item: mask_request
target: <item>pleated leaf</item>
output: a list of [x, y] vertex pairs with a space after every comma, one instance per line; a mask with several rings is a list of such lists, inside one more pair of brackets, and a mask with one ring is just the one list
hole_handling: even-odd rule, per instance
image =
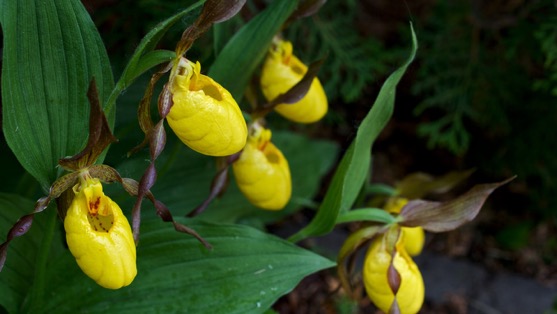
[[[74, 0], [61, 1], [49, 0], [20, 0], [16, 1], [5, 1], [0, 14], [4, 39], [3, 46], [2, 97], [3, 131], [9, 146], [25, 169], [37, 179], [45, 191], [61, 172], [56, 168], [58, 159], [75, 154], [83, 148], [87, 140], [89, 106], [86, 95], [88, 86], [92, 76], [96, 79], [101, 101], [105, 100], [114, 85], [110, 66], [104, 45], [92, 21], [80, 1]], [[112, 124], [114, 120], [114, 112], [108, 112], [107, 115]]]
[[281, 239], [246, 226], [236, 225], [216, 225], [180, 220], [193, 228], [214, 246], [210, 252], [192, 237], [178, 233], [170, 226], [157, 220], [143, 221], [141, 239], [138, 249], [138, 275], [131, 285], [116, 291], [104, 289], [82, 274], [68, 252], [65, 258], [58, 260], [53, 266], [53, 276], [47, 279], [50, 285], [47, 294], [47, 302], [44, 306], [44, 312], [71, 313], [226, 313], [263, 313], [281, 296], [292, 290], [302, 278], [314, 272], [334, 266], [333, 262]]
[[[3, 269], [0, 273], [0, 304], [9, 313], [15, 313], [19, 312], [23, 303], [34, 282], [35, 263], [41, 240], [44, 235], [45, 226], [43, 217], [35, 219], [30, 231], [25, 236], [15, 239], [11, 242], [7, 252], [7, 259]], [[28, 213], [33, 209], [34, 203], [17, 195], [13, 194], [0, 193], [0, 243], [6, 240], [6, 233], [21, 216]]]

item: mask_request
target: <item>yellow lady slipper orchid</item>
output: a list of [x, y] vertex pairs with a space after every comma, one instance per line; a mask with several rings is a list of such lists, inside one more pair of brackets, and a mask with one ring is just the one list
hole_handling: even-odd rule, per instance
[[274, 210], [281, 210], [288, 202], [291, 195], [291, 179], [289, 166], [287, 161], [280, 150], [270, 141], [271, 137], [271, 131], [263, 128], [256, 125], [253, 129], [254, 134], [250, 136], [246, 145], [238, 160], [232, 164], [233, 170], [239, 189], [252, 204], [263, 209]]
[[173, 104], [166, 118], [171, 128], [183, 143], [199, 153], [212, 156], [224, 156], [231, 155], [239, 151], [245, 146], [247, 137], [247, 127], [240, 108], [230, 93], [219, 84], [209, 77], [200, 73], [201, 69], [200, 62], [194, 63], [186, 59], [182, 59], [176, 71], [170, 89], [173, 96]]
[[73, 189], [75, 196], [66, 214], [64, 225], [68, 247], [75, 258], [79, 266], [85, 274], [97, 282], [100, 286], [111, 289], [117, 289], [129, 285], [137, 275], [136, 262], [136, 248], [130, 226], [119, 206], [103, 193], [102, 186], [98, 179], [89, 178], [82, 179], [81, 183], [76, 185]]
[[[423, 248], [425, 240], [425, 232], [422, 227], [418, 226], [419, 227], [401, 227], [402, 231], [404, 240], [405, 249], [407, 253], [411, 256], [416, 256], [420, 254]], [[399, 214], [402, 208], [408, 203], [408, 199], [401, 197], [391, 197], [387, 202], [384, 209], [390, 213]]]
[[[420, 309], [424, 301], [425, 289], [424, 283], [420, 272], [417, 266], [406, 251], [403, 242], [403, 235], [401, 235], [395, 244], [394, 259], [392, 255], [393, 249], [388, 249], [384, 236], [374, 240], [367, 253], [364, 264], [363, 275], [363, 279], [366, 291], [372, 302], [383, 312], [388, 313], [396, 297], [400, 313], [405, 314], [410, 314], [417, 313]], [[400, 277], [400, 285], [396, 294], [394, 294], [388, 279], [388, 270], [392, 260], [393, 265]]]
[[[286, 92], [301, 80], [307, 71], [307, 66], [300, 61], [293, 53], [292, 43], [288, 41], [277, 40], [272, 46], [264, 63], [260, 82], [262, 91], [265, 98], [269, 101]], [[304, 123], [311, 123], [320, 120], [326, 113], [328, 109], [328, 103], [326, 95], [318, 78], [315, 77], [306, 95], [298, 102], [294, 104], [282, 104], [277, 106], [275, 110], [284, 117], [295, 122]]]

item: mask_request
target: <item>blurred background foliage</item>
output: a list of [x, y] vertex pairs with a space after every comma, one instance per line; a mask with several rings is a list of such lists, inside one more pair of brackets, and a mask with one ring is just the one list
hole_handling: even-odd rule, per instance
[[[306, 63], [325, 57], [326, 61], [319, 74], [330, 99], [330, 112], [322, 123], [306, 126], [292, 125], [275, 115], [268, 117], [274, 128], [286, 128], [304, 132], [312, 137], [334, 140], [345, 149], [385, 78], [396, 66], [408, 50], [408, 21], [413, 21], [419, 43], [417, 58], [399, 87], [394, 117], [375, 147], [374, 180], [393, 184], [411, 171], [423, 171], [438, 175], [454, 170], [477, 168], [475, 178], [479, 181], [494, 181], [517, 174], [518, 178], [495, 201], [491, 233], [496, 232], [498, 243], [508, 249], [517, 250], [531, 243], [535, 227], [541, 223], [549, 224], [549, 230], [554, 230], [557, 219], [557, 133], [551, 128], [557, 124], [557, 4], [554, 0], [459, 0], [455, 1], [437, 0], [396, 1], [382, 0], [329, 0], [318, 14], [302, 21], [293, 21], [283, 33], [285, 38], [294, 42], [296, 54]], [[83, 0], [104, 40], [117, 77], [141, 38], [160, 21], [196, 1], [130, 0]], [[145, 78], [130, 87], [120, 99], [117, 107], [116, 136], [125, 142], [115, 146], [106, 163], [114, 165], [124, 163], [126, 150], [140, 142], [141, 134], [136, 119], [136, 109], [146, 82]], [[217, 27], [199, 39], [187, 56], [208, 65], [235, 30], [267, 5], [270, 0], [248, 0], [247, 5], [237, 17]], [[23, 172], [2, 138], [0, 144], [1, 158], [6, 166], [1, 178], [15, 178], [15, 182], [2, 179], [1, 191], [22, 192], [30, 198], [34, 180]], [[193, 16], [185, 19], [170, 31], [160, 44], [161, 48], [172, 50], [183, 29], [192, 22]], [[554, 240], [543, 247], [544, 252], [554, 252], [557, 247]], [[324, 143], [323, 148], [334, 154], [338, 151]]]

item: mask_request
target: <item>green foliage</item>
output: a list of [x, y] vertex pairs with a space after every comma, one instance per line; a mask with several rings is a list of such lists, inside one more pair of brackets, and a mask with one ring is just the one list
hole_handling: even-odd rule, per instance
[[557, 30], [555, 26], [557, 23], [557, 16], [553, 16], [541, 23], [535, 33], [535, 37], [540, 43], [541, 49], [545, 59], [544, 66], [546, 73], [546, 77], [535, 82], [534, 87], [537, 89], [544, 91], [550, 91], [553, 95], [557, 96]]
[[[214, 246], [212, 251], [207, 250], [193, 238], [177, 232], [169, 225], [158, 221], [153, 213], [144, 212], [138, 249], [138, 275], [133, 285], [116, 291], [105, 290], [84, 275], [64, 245], [62, 228], [57, 224], [56, 211], [52, 208], [36, 216], [31, 231], [21, 238], [16, 238], [7, 252], [8, 261], [0, 275], [0, 305], [9, 313], [26, 312], [38, 313], [55, 311], [72, 312], [130, 311], [137, 312], [178, 312], [263, 313], [282, 295], [289, 292], [303, 278], [309, 274], [335, 265], [330, 260], [274, 236], [237, 223], [248, 222], [259, 227], [299, 210], [302, 204], [310, 202], [319, 187], [321, 178], [332, 166], [339, 148], [329, 141], [315, 140], [288, 132], [275, 132], [274, 141], [290, 160], [294, 190], [292, 203], [284, 212], [264, 213], [248, 204], [233, 183], [224, 198], [215, 202], [200, 219], [216, 223], [178, 219], [198, 232]], [[52, 32], [41, 32], [42, 41], [38, 42], [40, 55], [32, 58], [26, 49], [37, 29], [29, 29], [28, 36], [16, 42], [14, 22], [23, 20], [32, 27], [36, 17], [29, 13], [21, 14], [13, 7], [1, 12], [4, 35], [3, 84], [4, 136], [25, 136], [21, 141], [25, 144], [45, 137], [43, 145], [52, 145], [55, 149], [47, 149], [54, 165], [41, 167], [35, 176], [45, 188], [62, 172], [55, 169], [57, 159], [77, 152], [86, 143], [87, 119], [85, 89], [75, 87], [65, 96], [66, 85], [43, 79], [47, 76], [76, 79], [73, 84], [88, 84], [92, 71], [101, 87], [101, 99], [109, 104], [107, 112], [117, 111], [121, 117], [115, 127], [130, 137], [124, 143], [141, 141], [142, 133], [131, 134], [130, 122], [137, 126], [136, 116], [137, 99], [129, 106], [122, 108], [114, 105], [124, 90], [133, 91], [135, 82], [143, 73], [173, 57], [173, 51], [154, 50], [160, 39], [173, 25], [199, 8], [201, 1], [180, 11], [153, 28], [138, 45], [113, 90], [112, 75], [102, 43], [88, 16], [77, 1], [56, 7], [53, 1], [47, 1], [45, 6], [39, 7], [38, 22]], [[152, 191], [179, 214], [186, 214], [202, 201], [208, 192], [215, 169], [213, 159], [195, 153], [173, 139], [168, 141], [177, 145], [160, 159], [159, 183]], [[238, 60], [239, 55], [257, 66], [255, 55], [263, 56], [266, 51], [265, 45], [297, 2], [292, 0], [282, 12], [270, 10], [259, 21], [258, 27], [249, 26], [237, 35], [231, 45], [249, 42], [250, 35], [261, 39], [258, 46], [250, 51], [224, 48], [222, 58]], [[13, 194], [0, 194], [0, 229], [4, 234], [18, 218], [32, 210], [34, 202]], [[48, 121], [36, 127], [48, 125], [52, 133], [36, 131], [20, 122], [20, 129], [14, 129], [8, 120], [16, 117], [15, 110], [45, 106], [45, 111], [33, 109], [22, 113], [34, 115], [25, 120]], [[26, 167], [24, 157], [32, 165], [48, 159], [39, 154], [45, 147], [10, 147]], [[20, 95], [41, 82], [46, 84], [45, 95], [40, 102], [28, 104], [7, 91], [17, 91]], [[125, 176], [138, 177], [146, 165], [140, 153], [118, 167]], [[59, 40], [63, 44], [74, 44], [60, 54], [42, 53], [44, 42]], [[105, 190], [127, 210], [133, 200], [120, 188], [114, 187]], [[117, 147], [108, 159], [119, 163], [123, 160], [119, 154], [132, 147]], [[235, 82], [236, 72], [224, 71], [219, 74], [223, 81]], [[61, 35], [73, 31], [83, 31], [83, 37], [75, 36], [79, 44]], [[23, 187], [14, 189], [36, 197], [33, 183]], [[26, 175], [16, 166], [13, 181], [19, 175], [24, 183]], [[44, 67], [33, 63], [23, 64], [22, 57], [49, 65]], [[126, 104], [126, 97], [138, 97], [135, 93], [125, 93], [118, 106]], [[72, 128], [62, 128], [51, 122], [62, 120]], [[40, 19], [46, 16], [62, 16], [60, 26], [56, 18]], [[60, 101], [48, 106], [44, 104], [51, 98]], [[1, 155], [9, 163], [16, 163], [7, 155]], [[36, 85], [20, 84], [32, 80]], [[82, 99], [80, 103], [71, 102], [75, 98]], [[184, 189], [192, 194], [185, 198]], [[286, 2], [275, 2], [280, 6]]]
[[[27, 292], [32, 287], [34, 270], [36, 266], [34, 262], [41, 243], [41, 235], [46, 229], [43, 219], [34, 223], [34, 227], [26, 237], [14, 241], [8, 252], [10, 258], [0, 276], [0, 304], [10, 313], [16, 313], [23, 303]], [[24, 213], [28, 212], [33, 205], [33, 202], [17, 195], [2, 193], [0, 196], [0, 229], [3, 231], [9, 229], [13, 223]]]
[[507, 249], [514, 250], [518, 250], [524, 247], [528, 244], [529, 236], [532, 230], [533, 226], [531, 222], [527, 221], [526, 222], [520, 223], [506, 227], [497, 233], [496, 238], [501, 246]]
[[391, 117], [394, 109], [395, 93], [397, 85], [408, 67], [413, 60], [417, 49], [417, 40], [413, 29], [411, 27], [412, 41], [412, 46], [410, 54], [401, 67], [389, 76], [383, 85], [375, 102], [362, 122], [353, 141], [341, 161], [335, 173], [329, 188], [315, 218], [305, 227], [297, 233], [290, 237], [290, 241], [297, 242], [309, 236], [323, 235], [331, 231], [337, 221], [339, 214], [346, 212], [351, 208], [365, 182], [370, 169], [371, 159], [370, 148]]
[[553, 192], [557, 187], [557, 183], [550, 173], [557, 173], [557, 161], [554, 157], [557, 139], [555, 133], [549, 131], [557, 121], [557, 107], [555, 103], [555, 80], [557, 53], [556, 28], [557, 14], [551, 1], [537, 1], [505, 6], [486, 3], [475, 5], [458, 2], [438, 2], [428, 19], [419, 24], [422, 47], [413, 93], [421, 99], [414, 112], [420, 120], [418, 134], [425, 137], [430, 148], [442, 148], [460, 156], [465, 156], [469, 164], [476, 166], [492, 175], [504, 173], [514, 173], [529, 186], [529, 196], [536, 202], [533, 206], [547, 213], [557, 213], [557, 198]]
[[330, 1], [325, 3], [319, 12], [309, 20], [302, 19], [292, 24], [285, 33], [285, 39], [293, 41], [295, 49], [294, 53], [307, 63], [320, 57], [327, 58], [320, 71], [319, 75], [330, 100], [340, 99], [348, 103], [359, 99], [366, 87], [379, 77], [387, 73], [389, 69], [386, 65], [403, 56], [391, 51], [387, 52], [380, 42], [370, 37], [365, 37], [356, 30], [355, 23], [357, 19], [358, 7], [358, 1]]
[[[91, 79], [95, 77], [99, 91], [101, 100], [105, 100], [114, 84], [108, 57], [99, 35], [85, 9], [77, 1], [67, 1], [57, 7], [52, 1], [40, 5], [35, 1], [7, 1], [0, 13], [4, 38], [3, 42], [2, 95], [3, 132], [9, 146], [25, 169], [37, 179], [45, 191], [61, 172], [56, 167], [59, 158], [75, 154], [82, 148], [87, 138], [87, 120], [89, 105], [85, 95]], [[107, 111], [108, 120], [114, 122], [114, 111]]]
[[138, 275], [133, 285], [116, 291], [101, 288], [83, 274], [71, 256], [67, 254], [53, 264], [48, 279], [48, 297], [42, 309], [47, 313], [53, 311], [99, 313], [108, 311], [122, 313], [151, 313], [155, 312], [178, 313], [182, 312], [201, 313], [263, 313], [279, 296], [288, 292], [305, 276], [318, 270], [334, 266], [332, 262], [318, 255], [295, 246], [281, 239], [246, 226], [236, 225], [217, 225], [187, 221], [188, 225], [201, 233], [214, 246], [212, 251], [207, 250], [193, 238], [184, 236], [158, 220], [146, 220], [142, 225], [141, 244], [138, 248]]
[[[62, 312], [116, 312], [269, 313], [268, 308], [280, 297], [290, 291], [307, 275], [334, 266], [335, 262], [264, 231], [265, 224], [282, 220], [312, 201], [337, 157], [338, 145], [326, 140], [317, 140], [285, 131], [275, 131], [272, 139], [288, 159], [291, 167], [293, 192], [291, 204], [282, 212], [263, 212], [248, 203], [232, 181], [224, 197], [216, 200], [196, 219], [177, 218], [174, 227], [183, 231], [187, 224], [214, 247], [209, 250], [192, 237], [176, 232], [171, 225], [160, 222], [151, 205], [145, 205], [137, 254], [138, 275], [131, 285], [115, 291], [103, 289], [83, 274], [65, 245], [64, 234], [53, 208], [34, 216], [35, 222], [30, 232], [19, 238], [26, 228], [15, 229], [0, 240], [9, 242], [17, 234], [8, 252], [8, 261], [0, 275], [0, 304], [9, 312], [37, 313]], [[26, 0], [17, 2], [0, 1], [4, 52], [2, 74], [3, 133], [10, 148], [24, 168], [39, 181], [44, 190], [63, 172], [55, 167], [58, 159], [78, 152], [87, 142], [87, 104], [85, 92], [91, 78], [95, 77], [100, 90], [100, 99], [112, 123], [116, 111], [121, 118], [115, 124], [116, 133], [127, 135], [122, 143], [141, 142], [143, 135], [137, 128], [136, 114], [137, 98], [127, 107], [127, 99], [143, 94], [137, 85], [146, 83], [143, 74], [174, 58], [174, 52], [158, 48], [162, 38], [183, 20], [186, 28], [203, 3], [222, 4], [217, 1], [197, 1], [176, 9], [174, 14], [149, 29], [130, 57], [115, 86], [105, 47], [80, 1], [67, 2]], [[418, 42], [412, 28], [412, 49], [402, 66], [387, 78], [368, 114], [359, 127], [356, 137], [340, 163], [315, 219], [308, 226], [292, 237], [293, 241], [330, 232], [336, 224], [360, 220], [390, 223], [394, 221], [392, 216], [374, 208], [365, 208], [348, 213], [370, 173], [371, 157], [370, 148], [393, 114], [396, 87], [415, 55]], [[300, 22], [292, 28], [298, 42], [307, 34], [314, 40], [301, 50], [314, 57], [328, 51], [330, 55], [321, 75], [330, 77], [325, 83], [333, 97], [337, 89], [344, 101], [355, 101], [378, 72], [385, 71], [384, 63], [373, 61], [372, 55], [382, 53], [380, 45], [351, 31], [357, 8], [356, 1], [334, 3], [304, 32]], [[128, 192], [134, 195], [149, 191], [148, 196], [165, 203], [171, 209], [164, 213], [162, 203], [155, 203], [157, 214], [169, 222], [170, 210], [177, 215], [187, 215], [206, 197], [216, 169], [214, 159], [192, 152], [170, 134], [168, 141], [161, 123], [156, 150], [168, 147], [157, 160], [156, 185], [154, 174], [135, 186], [127, 180]], [[213, 36], [215, 57], [213, 64], [204, 67], [215, 80], [221, 82], [240, 101], [270, 42], [300, 2], [295, 0], [281, 0], [272, 2], [230, 37], [218, 26]], [[33, 202], [16, 194], [0, 194], [0, 230], [9, 230], [17, 218], [32, 211]], [[139, 178], [147, 166], [144, 150], [129, 159], [122, 158], [130, 147], [111, 149], [109, 159], [124, 177]], [[104, 190], [131, 216], [128, 211], [135, 199], [115, 185]], [[35, 196], [33, 184], [26, 190], [20, 185], [14, 190]], [[154, 3], [141, 1], [134, 10], [138, 10]], [[99, 136], [94, 127], [88, 135], [92, 139]], [[20, 182], [26, 182], [26, 173], [21, 175]], [[153, 153], [149, 161], [154, 165]]]
[[[428, 144], [431, 149], [437, 146], [446, 147], [456, 154], [462, 154], [468, 149], [470, 136], [464, 122], [469, 119], [473, 119], [476, 113], [472, 104], [477, 90], [481, 81], [475, 80], [480, 70], [477, 60], [478, 56], [472, 55], [473, 35], [473, 29], [466, 25], [467, 11], [463, 8], [445, 3], [438, 5], [437, 18], [432, 20], [430, 25], [420, 32], [423, 47], [421, 62], [418, 72], [417, 82], [413, 86], [414, 93], [421, 95], [424, 99], [415, 109], [415, 115], [422, 115], [426, 110], [436, 109], [440, 111], [440, 117], [432, 121], [421, 123], [417, 134], [428, 137]], [[462, 40], [452, 40], [457, 37]]]

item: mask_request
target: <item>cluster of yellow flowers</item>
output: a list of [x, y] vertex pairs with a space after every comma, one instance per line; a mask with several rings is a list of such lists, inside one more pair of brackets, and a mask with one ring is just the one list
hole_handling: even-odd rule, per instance
[[[250, 132], [247, 143], [238, 161], [233, 164], [233, 170], [240, 190], [252, 204], [263, 209], [272, 210], [279, 210], [285, 207], [291, 197], [291, 178], [288, 163], [281, 151], [271, 142], [271, 131], [263, 127], [260, 120], [256, 120], [250, 126]], [[308, 69], [294, 54], [291, 42], [275, 39], [268, 53], [262, 69], [260, 84], [264, 96], [269, 102], [285, 93], [302, 80]], [[327, 98], [318, 78], [314, 78], [308, 91], [301, 100], [293, 104], [280, 104], [274, 108], [279, 114], [292, 121], [302, 123], [309, 123], [318, 121], [326, 114], [328, 107]]]
[[[201, 74], [201, 65], [182, 58], [171, 76], [171, 89], [173, 104], [167, 117], [168, 123], [176, 134], [187, 146], [200, 153], [212, 156], [227, 156], [241, 151], [240, 156], [233, 164], [233, 171], [240, 190], [251, 203], [260, 208], [270, 210], [279, 210], [285, 207], [291, 197], [291, 179], [289, 165], [283, 154], [271, 141], [271, 131], [264, 127], [261, 119], [257, 119], [249, 124], [249, 131], [238, 105], [230, 93], [219, 84], [206, 75]], [[292, 43], [275, 38], [264, 63], [260, 83], [263, 94], [267, 100], [271, 101], [287, 91], [302, 80], [308, 69], [293, 53]], [[294, 122], [307, 123], [318, 121], [326, 114], [328, 106], [326, 95], [318, 79], [314, 78], [310, 88], [304, 97], [294, 104], [279, 104], [274, 110]]]
[[[182, 142], [199, 153], [211, 156], [228, 156], [240, 152], [240, 157], [231, 165], [240, 190], [251, 203], [260, 208], [270, 210], [279, 210], [285, 207], [291, 196], [291, 177], [288, 162], [282, 153], [271, 141], [271, 131], [264, 127], [261, 119], [254, 120], [248, 127], [237, 103], [228, 91], [208, 76], [201, 74], [200, 62], [194, 63], [181, 57], [173, 68], [169, 80], [173, 103], [166, 118], [170, 127]], [[103, 193], [101, 182], [84, 170], [80, 174], [80, 182], [73, 187], [74, 198], [67, 212], [64, 223], [69, 248], [83, 272], [105, 288], [116, 289], [129, 285], [136, 276], [136, 247], [130, 226], [119, 206]], [[292, 52], [292, 44], [287, 41], [276, 40], [270, 49], [262, 71], [261, 86], [264, 96], [270, 101], [286, 92], [303, 78], [308, 69]], [[318, 78], [314, 78], [309, 91], [300, 101], [294, 104], [279, 104], [275, 109], [278, 113], [295, 122], [310, 123], [321, 119], [327, 112], [327, 99]]]

